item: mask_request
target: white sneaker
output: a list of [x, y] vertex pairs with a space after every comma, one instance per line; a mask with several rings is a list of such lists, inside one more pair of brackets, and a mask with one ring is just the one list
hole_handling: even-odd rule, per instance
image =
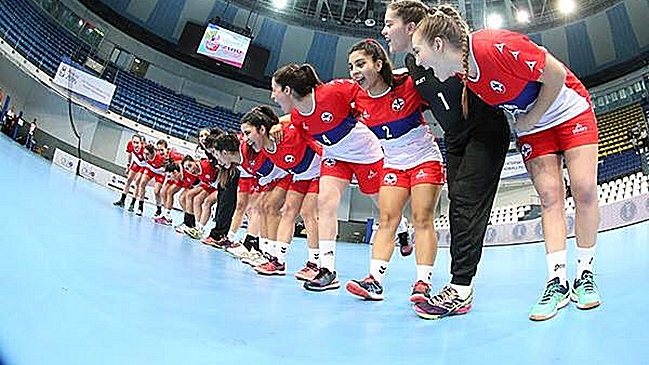
[[243, 257], [241, 260], [242, 262], [249, 265], [254, 267], [262, 265], [268, 262], [268, 260], [264, 255], [257, 251], [251, 251], [249, 257], [244, 259]]
[[251, 255], [246, 255], [250, 253], [251, 252], [247, 250], [243, 244], [239, 243], [236, 243], [226, 249], [225, 251], [236, 258], [243, 259], [244, 257], [248, 257]]
[[175, 227], [175, 231], [180, 234], [185, 234], [188, 227], [183, 223]]

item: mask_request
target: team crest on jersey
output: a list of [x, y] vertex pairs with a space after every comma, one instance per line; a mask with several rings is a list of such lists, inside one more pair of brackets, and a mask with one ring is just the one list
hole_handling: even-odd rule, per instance
[[397, 181], [397, 177], [396, 174], [392, 173], [389, 173], [384, 176], [384, 183], [387, 185], [391, 185], [391, 186], [395, 185]]
[[333, 120], [333, 114], [329, 112], [324, 112], [321, 114], [321, 118], [322, 122], [327, 123], [331, 123]]
[[521, 153], [525, 160], [527, 160], [531, 154], [533, 149], [531, 145], [527, 143], [521, 145], [520, 149]]
[[491, 80], [490, 82], [490, 86], [496, 93], [500, 94], [504, 94], [506, 90], [504, 85], [500, 82], [497, 80]]
[[287, 154], [284, 158], [285, 162], [289, 163], [293, 163], [295, 161], [295, 157], [293, 155]]
[[331, 158], [327, 158], [323, 160], [323, 164], [327, 167], [333, 167], [336, 163], [335, 159]]
[[398, 111], [402, 110], [405, 105], [405, 100], [402, 98], [398, 98], [394, 99], [391, 105], [393, 111], [397, 112]]

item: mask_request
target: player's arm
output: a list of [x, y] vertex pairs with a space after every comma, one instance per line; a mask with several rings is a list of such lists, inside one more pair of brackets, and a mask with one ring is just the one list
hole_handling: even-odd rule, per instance
[[525, 114], [519, 116], [516, 122], [517, 128], [521, 130], [529, 130], [536, 124], [547, 111], [557, 98], [565, 83], [567, 72], [561, 63], [554, 57], [550, 53], [546, 53], [545, 68], [541, 76], [537, 81], [542, 84], [536, 101], [532, 108]]

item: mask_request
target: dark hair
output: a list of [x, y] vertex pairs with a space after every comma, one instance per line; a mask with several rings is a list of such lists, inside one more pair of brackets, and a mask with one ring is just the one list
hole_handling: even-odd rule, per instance
[[304, 64], [300, 65], [294, 64], [288, 64], [280, 68], [274, 73], [273, 77], [276, 83], [281, 86], [282, 89], [287, 86], [291, 88], [297, 98], [302, 98], [312, 92], [312, 89], [322, 84], [314, 68], [309, 64]]
[[214, 138], [213, 143], [211, 148], [212, 148], [218, 151], [229, 152], [239, 152], [240, 141], [237, 135], [230, 133], [224, 133]]
[[241, 124], [249, 124], [259, 130], [260, 127], [264, 126], [266, 130], [266, 136], [268, 136], [269, 131], [272, 126], [279, 123], [279, 119], [271, 107], [266, 105], [262, 105], [254, 108], [243, 116], [241, 120]]
[[153, 145], [146, 145], [144, 148], [147, 153], [155, 155], [155, 149]]
[[190, 155], [185, 155], [181, 162], [181, 165], [184, 165], [184, 163], [189, 161], [193, 162], [194, 160], [194, 158]]
[[371, 39], [367, 39], [357, 43], [350, 48], [348, 55], [357, 51], [363, 51], [368, 56], [370, 56], [375, 64], [379, 59], [382, 63], [382, 67], [379, 73], [381, 77], [388, 86], [392, 86], [393, 82], [393, 72], [392, 65], [385, 50], [376, 40]]
[[444, 39], [449, 42], [449, 44], [462, 50], [462, 58], [463, 74], [462, 81], [464, 85], [462, 96], [462, 104], [463, 114], [465, 118], [468, 116], [468, 100], [467, 81], [469, 69], [469, 63], [468, 59], [469, 53], [469, 28], [467, 24], [456, 9], [449, 5], [439, 5], [434, 13], [424, 18], [418, 25], [416, 31], [420, 33], [428, 44], [432, 45], [433, 40], [437, 37]]
[[222, 129], [218, 127], [213, 127], [208, 131], [210, 132], [210, 136], [217, 136], [222, 134], [226, 132]]
[[387, 8], [395, 12], [397, 16], [401, 19], [404, 24], [413, 23], [417, 24], [424, 18], [435, 10], [430, 8], [426, 5], [420, 1], [416, 0], [400, 0], [390, 3]]
[[135, 138], [139, 139], [141, 143], [143, 140], [143, 139], [141, 135], [137, 134], [133, 134], [131, 138], [131, 140]]
[[179, 165], [175, 163], [173, 159], [168, 159], [164, 166], [164, 171], [167, 173], [180, 172], [180, 167]]
[[166, 140], [162, 139], [158, 140], [156, 144], [157, 146], [161, 146], [161, 145], [165, 148], [169, 147], [168, 146], [168, 144]]

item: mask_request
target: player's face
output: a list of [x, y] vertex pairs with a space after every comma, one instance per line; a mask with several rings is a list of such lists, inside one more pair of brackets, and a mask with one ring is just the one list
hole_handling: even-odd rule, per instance
[[139, 138], [135, 138], [131, 141], [135, 151], [139, 151], [141, 147], [141, 140]]
[[214, 151], [213, 154], [217, 160], [219, 164], [220, 165], [226, 168], [229, 168], [233, 162], [233, 158], [232, 154], [226, 151]]
[[204, 144], [206, 140], [210, 133], [209, 130], [201, 130], [199, 134], [199, 142], [202, 144]]
[[388, 8], [384, 17], [384, 26], [381, 33], [385, 38], [389, 46], [389, 50], [391, 53], [404, 52], [409, 52], [410, 50], [411, 34], [409, 34], [408, 29], [400, 17], [397, 16], [396, 12]]
[[260, 151], [263, 145], [263, 134], [258, 131], [256, 127], [248, 123], [243, 123], [241, 126], [241, 130], [243, 134], [244, 138], [244, 142], [253, 148], [256, 152]]
[[144, 155], [147, 160], [151, 161], [155, 159], [155, 152], [153, 153], [148, 152], [145, 148], [145, 150]]
[[168, 179], [176, 181], [179, 181], [181, 176], [181, 174], [179, 171], [175, 171], [173, 172], [169, 172], [166, 174]]
[[280, 105], [280, 106], [285, 113], [290, 112], [293, 106], [293, 103], [289, 93], [288, 93], [282, 89], [281, 85], [277, 84], [274, 78], [272, 78], [271, 83], [271, 99]]
[[437, 37], [433, 41], [433, 46], [430, 45], [419, 32], [415, 32], [412, 38], [413, 53], [415, 57], [417, 65], [418, 65], [427, 69], [432, 69], [436, 77], [443, 82], [455, 74], [454, 68], [447, 55], [443, 50], [448, 43]]
[[156, 151], [162, 156], [166, 158], [168, 155], [168, 148], [164, 147], [160, 145], [158, 147], [157, 145]]
[[195, 161], [185, 161], [183, 165], [184, 170], [188, 172], [193, 175], [195, 175], [199, 173], [200, 171], [198, 165]]
[[350, 54], [348, 64], [351, 78], [355, 81], [365, 90], [372, 90], [374, 87], [381, 86], [382, 79], [379, 73], [382, 65], [381, 61], [374, 62], [371, 56], [367, 55], [364, 51], [361, 50], [355, 51]]

